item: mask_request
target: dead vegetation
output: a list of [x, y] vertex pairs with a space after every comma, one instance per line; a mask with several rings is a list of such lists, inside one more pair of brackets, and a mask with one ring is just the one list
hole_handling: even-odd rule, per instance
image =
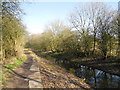
[[44, 89], [45, 88], [82, 88], [80, 89], [90, 88], [90, 86], [84, 82], [84, 80], [77, 77], [70, 73], [64, 69], [56, 65], [48, 60], [35, 56], [39, 63], [41, 76], [42, 81]]

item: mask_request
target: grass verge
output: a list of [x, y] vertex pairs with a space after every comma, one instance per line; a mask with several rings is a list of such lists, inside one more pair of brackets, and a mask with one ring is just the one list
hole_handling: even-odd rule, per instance
[[6, 81], [8, 80], [7, 77], [9, 77], [10, 73], [8, 72], [15, 71], [15, 67], [17, 67], [21, 65], [26, 59], [27, 61], [27, 57], [25, 56], [21, 58], [16, 58], [14, 59], [12, 64], [1, 65], [3, 66], [2, 74], [0, 76], [2, 81], [1, 81], [3, 86], [6, 85]]

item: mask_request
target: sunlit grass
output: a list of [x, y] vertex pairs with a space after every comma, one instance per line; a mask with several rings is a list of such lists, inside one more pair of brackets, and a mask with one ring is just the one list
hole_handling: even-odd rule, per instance
[[24, 57], [20, 58], [16, 58], [13, 60], [11, 61], [15, 61], [11, 64], [2, 65], [4, 66], [2, 67], [6, 67], [6, 68], [2, 70], [2, 74], [0, 74], [0, 82], [5, 85], [7, 83], [5, 83], [7, 79], [8, 75], [9, 77], [9, 72], [14, 71], [15, 71], [14, 68], [20, 66], [26, 59], [27, 61], [27, 58], [24, 54]]
[[18, 66], [24, 61], [27, 59], [25, 58], [17, 58], [15, 59], [13, 64], [8, 64], [3, 66], [5, 66], [11, 68]]
[[82, 79], [78, 82], [82, 83], [86, 81], [85, 77], [84, 79]]
[[48, 68], [53, 68], [55, 66], [51, 65], [47, 65]]

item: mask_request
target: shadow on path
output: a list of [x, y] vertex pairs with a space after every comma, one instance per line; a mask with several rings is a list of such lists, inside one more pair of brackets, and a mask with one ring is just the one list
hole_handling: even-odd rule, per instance
[[12, 69], [8, 67], [4, 66], [2, 67], [4, 67], [11, 70], [12, 71], [8, 71], [8, 72], [21, 78], [22, 78], [34, 81], [39, 83], [43, 83], [41, 82], [28, 77], [24, 76], [20, 74], [19, 74]]

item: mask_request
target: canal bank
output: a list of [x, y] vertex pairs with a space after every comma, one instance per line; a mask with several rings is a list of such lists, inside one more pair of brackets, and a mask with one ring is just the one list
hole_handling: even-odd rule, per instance
[[65, 69], [56, 64], [57, 63], [52, 62], [49, 60], [40, 56], [39, 58], [38, 56], [34, 54], [33, 56], [37, 58], [34, 58], [38, 61], [39, 65], [40, 72], [41, 76], [42, 84], [43, 84], [43, 88], [55, 88], [59, 89], [60, 87], [60, 89], [65, 88], [70, 88], [70, 89], [74, 88], [72, 89], [76, 88], [76, 90], [80, 90], [79, 89], [81, 90], [88, 89], [92, 90], [93, 89], [89, 84], [85, 83], [85, 80], [77, 77], [71, 73], [69, 72]]
[[[118, 75], [113, 74], [97, 68], [95, 67], [90, 66], [90, 65], [94, 65], [96, 64], [86, 63], [85, 65], [85, 62], [83, 63], [75, 61], [76, 60], [72, 61], [64, 59], [63, 60], [51, 57], [50, 55], [44, 55], [43, 57], [48, 59], [49, 60], [50, 60], [56, 64], [57, 64], [63, 67], [68, 71], [73, 73], [75, 75], [80, 78], [83, 78], [86, 82], [87, 83], [96, 88], [102, 88], [100, 87], [105, 88], [120, 88], [119, 85], [120, 87], [120, 76]], [[42, 54], [38, 53], [37, 54], [37, 55], [42, 56]], [[119, 62], [115, 61], [117, 65], [118, 63], [119, 65]], [[118, 69], [120, 68], [116, 67], [114, 67]], [[105, 69], [104, 67], [106, 66], [102, 67]], [[97, 62], [96, 65], [98, 64]]]

